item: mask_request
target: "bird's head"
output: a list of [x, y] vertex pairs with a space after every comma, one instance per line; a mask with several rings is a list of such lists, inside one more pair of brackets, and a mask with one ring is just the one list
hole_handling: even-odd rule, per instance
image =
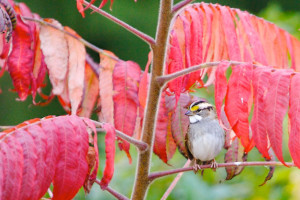
[[195, 123], [202, 120], [204, 118], [212, 118], [212, 119], [216, 118], [216, 113], [214, 107], [214, 106], [203, 100], [193, 102], [189, 107], [188, 110], [185, 114], [185, 115], [189, 116], [190, 122], [191, 123]]

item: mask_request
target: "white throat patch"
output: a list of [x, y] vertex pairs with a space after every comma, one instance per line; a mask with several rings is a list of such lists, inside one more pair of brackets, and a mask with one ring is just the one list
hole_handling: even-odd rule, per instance
[[189, 116], [189, 120], [191, 124], [198, 122], [202, 120], [202, 117], [198, 115], [192, 115], [194, 116]]

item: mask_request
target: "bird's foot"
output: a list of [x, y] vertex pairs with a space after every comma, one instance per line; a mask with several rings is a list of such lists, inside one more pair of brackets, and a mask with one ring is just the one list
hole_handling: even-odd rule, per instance
[[215, 171], [218, 167], [218, 164], [215, 160], [214, 158], [211, 164], [211, 168]]
[[201, 168], [199, 164], [195, 163], [193, 166], [193, 170], [195, 174], [199, 171], [197, 170], [201, 170]]

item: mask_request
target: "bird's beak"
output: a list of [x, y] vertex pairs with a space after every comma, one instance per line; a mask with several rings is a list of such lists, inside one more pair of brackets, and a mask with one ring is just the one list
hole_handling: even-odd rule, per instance
[[189, 110], [184, 114], [188, 116], [189, 116], [193, 115], [191, 111]]

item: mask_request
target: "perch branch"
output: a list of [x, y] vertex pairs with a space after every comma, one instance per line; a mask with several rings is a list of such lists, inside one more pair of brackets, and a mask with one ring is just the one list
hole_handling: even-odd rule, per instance
[[84, 39], [73, 34], [63, 29], [45, 21], [40, 19], [37, 19], [29, 17], [22, 16], [22, 19], [26, 20], [31, 21], [37, 22], [43, 25], [45, 25], [60, 31], [78, 40], [84, 44], [87, 47], [100, 54], [100, 53], [113, 59], [117, 61], [118, 61], [122, 60], [116, 57], [106, 53], [105, 50], [101, 49], [94, 45]]
[[[217, 62], [209, 62], [193, 66], [190, 67], [182, 70], [180, 71], [175, 72], [171, 74], [160, 76], [156, 78], [156, 81], [159, 83], [157, 84], [163, 85], [168, 82], [169, 82], [174, 79], [187, 74], [197, 71], [204, 68], [208, 68], [217, 66], [223, 61], [219, 61]], [[231, 64], [236, 65], [246, 64], [248, 62], [231, 61], [227, 61]], [[254, 67], [261, 67], [264, 65], [259, 65], [253, 64]]]
[[[224, 167], [228, 167], [247, 166], [284, 166], [281, 162], [271, 161], [265, 161], [261, 162], [257, 161], [259, 162], [236, 162], [224, 163], [220, 163], [218, 164], [218, 168]], [[193, 170], [193, 167], [185, 167], [183, 168], [175, 169], [171, 170], [158, 172], [154, 172], [149, 175], [149, 179], [152, 181], [158, 178], [182, 172], [190, 171]], [[209, 165], [201, 165], [200, 168], [203, 169], [211, 168], [211, 167], [210, 163]], [[290, 167], [295, 167], [294, 163], [291, 163], [287, 162], [286, 165]]]
[[121, 26], [138, 37], [146, 42], [150, 45], [154, 45], [155, 43], [154, 39], [146, 34], [138, 30], [126, 23], [113, 16], [106, 12], [101, 9], [100, 9], [86, 1], [85, 0], [83, 4], [86, 6], [90, 5], [89, 7], [89, 8], [98, 13], [102, 15], [112, 21]]
[[195, 0], [184, 0], [180, 2], [175, 5], [172, 9], [172, 13], [174, 14], [182, 8], [187, 5], [193, 1]]
[[[127, 197], [121, 194], [110, 187], [108, 186], [105, 190], [107, 191], [119, 200], [129, 200]], [[100, 181], [101, 180], [97, 179], [94, 181], [99, 185], [100, 185]]]
[[[146, 143], [133, 138], [120, 131], [116, 129], [115, 132], [116, 130], [116, 135], [121, 138], [130, 143], [136, 146], [140, 151], [144, 151], [148, 149], [148, 145]], [[103, 123], [92, 120], [95, 125], [99, 127], [99, 126], [102, 127]], [[97, 128], [96, 130], [100, 132], [105, 132], [105, 130], [101, 128]]]

